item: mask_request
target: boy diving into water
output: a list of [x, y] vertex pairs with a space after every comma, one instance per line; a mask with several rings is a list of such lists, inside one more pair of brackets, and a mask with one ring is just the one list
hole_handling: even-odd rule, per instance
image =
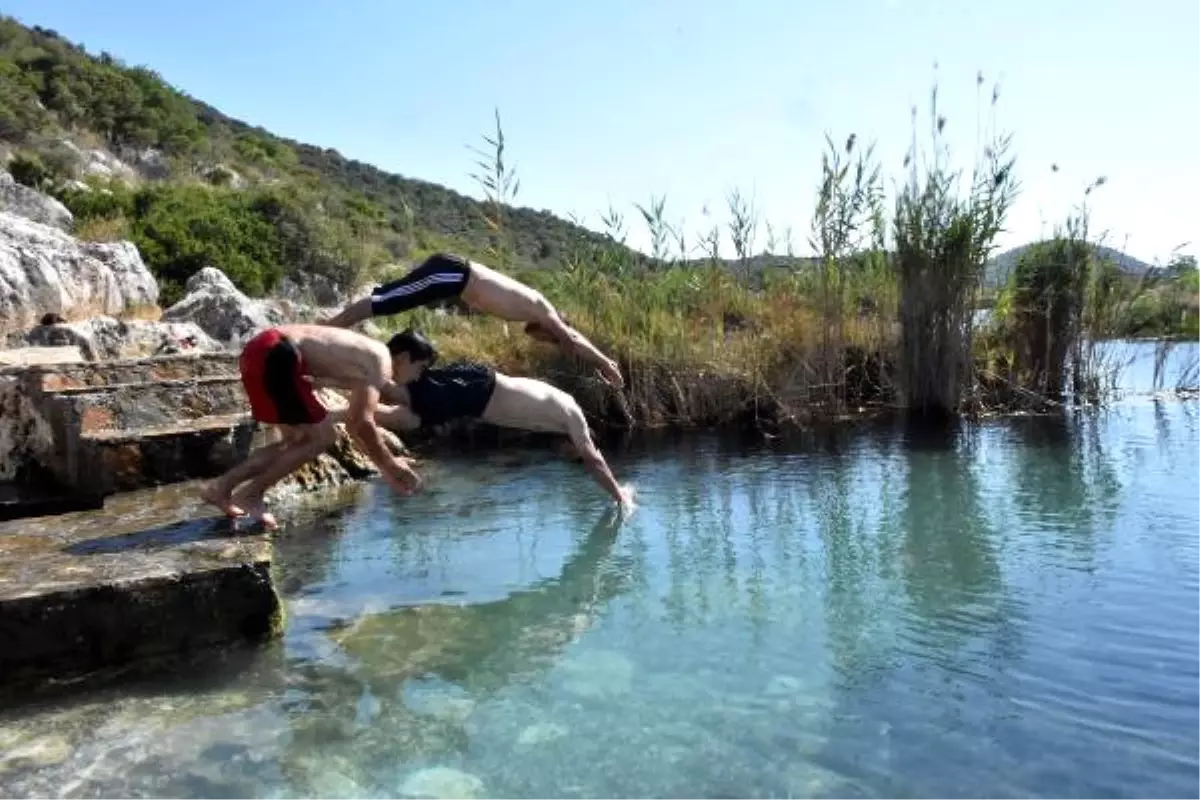
[[[264, 495], [269, 488], [329, 448], [336, 440], [335, 422], [341, 422], [396, 492], [407, 495], [420, 488], [421, 480], [406, 459], [392, 456], [380, 436], [375, 416], [380, 393], [395, 381], [413, 381], [435, 357], [432, 345], [418, 336], [406, 336], [400, 349], [355, 332], [316, 325], [286, 325], [264, 330], [245, 344], [240, 360], [241, 377], [255, 421], [278, 426], [283, 440], [259, 449], [202, 490], [201, 498], [231, 517], [250, 516], [272, 529], [278, 526], [273, 516], [265, 510]], [[338, 412], [336, 420], [315, 395], [313, 383], [327, 383], [351, 390], [349, 408]]]
[[[596, 447], [587, 421], [579, 405], [571, 395], [541, 380], [505, 375], [486, 365], [469, 362], [460, 362], [442, 367], [427, 367], [415, 380], [392, 382], [381, 391], [381, 403], [375, 416], [378, 423], [392, 429], [409, 430], [442, 424], [458, 418], [477, 418], [496, 426], [567, 435], [573, 449], [595, 481], [623, 508], [631, 508], [634, 501], [633, 489], [619, 485], [603, 456]], [[428, 342], [418, 333], [407, 331], [394, 337], [390, 345], [394, 354], [414, 352], [413, 360], [421, 357]]]
[[539, 341], [556, 344], [566, 352], [579, 356], [595, 364], [606, 381], [618, 389], [625, 384], [615, 361], [602, 353], [584, 336], [568, 324], [540, 292], [482, 264], [455, 255], [440, 253], [430, 257], [399, 279], [374, 288], [369, 296], [356, 300], [323, 324], [346, 329], [372, 317], [389, 316], [444, 300], [460, 298], [472, 309], [513, 322], [523, 322], [525, 333]]

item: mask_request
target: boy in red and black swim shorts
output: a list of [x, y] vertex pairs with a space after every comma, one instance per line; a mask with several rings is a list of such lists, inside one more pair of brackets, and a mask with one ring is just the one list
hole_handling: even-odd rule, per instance
[[287, 425], [311, 425], [321, 423], [327, 416], [327, 410], [315, 395], [300, 351], [290, 339], [275, 327], [257, 334], [245, 345], [240, 360], [240, 373], [254, 419], [263, 423]]

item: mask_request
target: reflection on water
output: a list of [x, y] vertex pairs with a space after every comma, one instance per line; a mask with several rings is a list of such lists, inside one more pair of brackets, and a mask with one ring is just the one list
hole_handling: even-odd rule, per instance
[[621, 524], [580, 471], [535, 453], [445, 460], [429, 468], [429, 493], [408, 500], [369, 488], [357, 504], [287, 531], [278, 544], [278, 570], [290, 613], [285, 637], [265, 649], [227, 653], [200, 668], [54, 704], [13, 709], [0, 719], [0, 793], [22, 796], [1022, 796], [1197, 795], [1198, 733], [1197, 402], [1145, 403], [1087, 415], [997, 422], [932, 439], [889, 428], [853, 429], [761, 447], [696, 436], [616, 456], [619, 471], [638, 484], [642, 506]]

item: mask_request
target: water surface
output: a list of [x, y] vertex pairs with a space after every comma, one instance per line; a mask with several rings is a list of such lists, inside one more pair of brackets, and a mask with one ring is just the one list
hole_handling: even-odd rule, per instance
[[892, 427], [864, 426], [764, 446], [695, 435], [613, 455], [615, 470], [640, 488], [641, 508], [621, 524], [580, 468], [531, 451], [443, 459], [428, 468], [430, 491], [407, 500], [369, 486], [355, 503], [288, 529], [277, 545], [278, 570], [290, 617], [283, 640], [253, 651], [228, 654], [194, 672], [134, 683], [0, 715], [0, 793], [17, 796], [380, 797], [415, 795], [542, 797], [1063, 796], [1196, 796], [1199, 792], [1198, 560], [1200, 403], [1139, 399], [1102, 411], [1045, 419], [998, 420], [943, 437], [918, 437]]

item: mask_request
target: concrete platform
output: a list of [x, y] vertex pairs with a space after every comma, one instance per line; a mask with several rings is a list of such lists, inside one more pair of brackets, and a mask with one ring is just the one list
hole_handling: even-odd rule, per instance
[[0, 693], [49, 677], [62, 682], [108, 667], [162, 657], [177, 658], [217, 644], [269, 638], [281, 629], [282, 607], [271, 580], [272, 547], [266, 535], [234, 530], [231, 522], [213, 514], [195, 498], [196, 486], [187, 484], [112, 496], [103, 510], [0, 523]]

